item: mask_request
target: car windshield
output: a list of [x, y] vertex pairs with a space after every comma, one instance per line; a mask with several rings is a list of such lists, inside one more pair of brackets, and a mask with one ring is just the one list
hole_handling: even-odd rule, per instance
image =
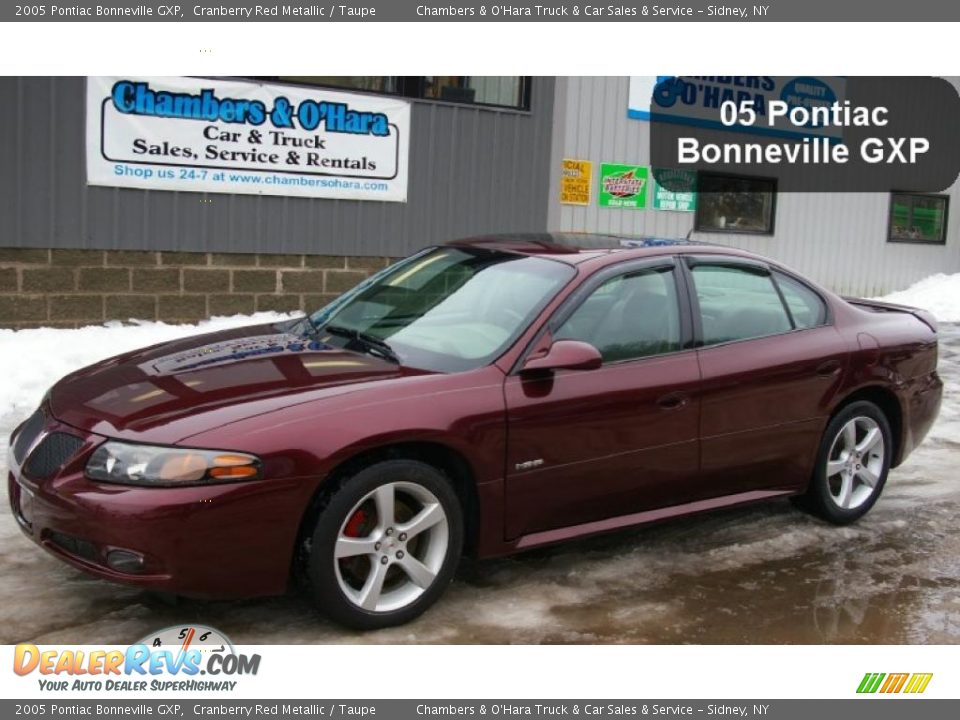
[[325, 342], [377, 354], [407, 366], [442, 372], [469, 370], [490, 363], [512, 343], [575, 272], [569, 265], [552, 260], [483, 249], [444, 247], [425, 251], [384, 269], [311, 316], [312, 325]]

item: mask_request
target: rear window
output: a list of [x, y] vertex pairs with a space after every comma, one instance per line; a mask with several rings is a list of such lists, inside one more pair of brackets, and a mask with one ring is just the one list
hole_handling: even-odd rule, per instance
[[819, 326], [826, 322], [826, 305], [819, 295], [806, 285], [782, 273], [775, 272], [774, 276], [792, 317], [796, 328], [801, 329]]

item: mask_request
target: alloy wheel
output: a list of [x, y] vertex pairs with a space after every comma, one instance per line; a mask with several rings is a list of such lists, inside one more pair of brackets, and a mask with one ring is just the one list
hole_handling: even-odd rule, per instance
[[856, 509], [868, 501], [874, 494], [884, 470], [885, 450], [883, 431], [874, 419], [864, 416], [857, 416], [845, 423], [836, 436], [827, 457], [826, 476], [829, 496], [836, 506], [845, 510]]
[[353, 605], [369, 612], [392, 612], [408, 606], [419, 598], [434, 582], [443, 565], [450, 540], [448, 521], [442, 505], [434, 494], [419, 484], [410, 482], [390, 482], [379, 486], [363, 497], [347, 514], [339, 530], [334, 548], [334, 570], [341, 590]]

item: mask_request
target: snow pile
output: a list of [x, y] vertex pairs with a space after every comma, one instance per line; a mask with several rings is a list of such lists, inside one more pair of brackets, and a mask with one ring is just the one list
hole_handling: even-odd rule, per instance
[[939, 322], [960, 322], [960, 273], [949, 275], [940, 273], [926, 278], [916, 283], [907, 289], [877, 299], [882, 301], [921, 308], [932, 312]]
[[68, 373], [108, 357], [158, 343], [188, 336], [248, 325], [279, 321], [293, 316], [279, 313], [265, 312], [247, 316], [215, 317], [196, 324], [173, 325], [160, 322], [138, 322], [126, 325], [116, 322], [76, 329], [43, 328], [19, 330], [0, 329], [0, 431], [8, 432], [36, 407], [49, 386]]

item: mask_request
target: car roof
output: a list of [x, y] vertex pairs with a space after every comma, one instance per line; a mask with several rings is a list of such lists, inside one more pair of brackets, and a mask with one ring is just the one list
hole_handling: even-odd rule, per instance
[[545, 256], [573, 265], [602, 256], [616, 255], [617, 259], [685, 253], [719, 253], [748, 257], [758, 257], [741, 250], [719, 245], [686, 239], [614, 234], [570, 233], [505, 233], [470, 237], [447, 242], [445, 246], [478, 248], [534, 256]]

